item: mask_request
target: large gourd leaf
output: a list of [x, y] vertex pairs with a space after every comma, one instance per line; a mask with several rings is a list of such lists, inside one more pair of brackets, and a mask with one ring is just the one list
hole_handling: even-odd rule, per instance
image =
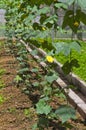
[[62, 25], [62, 28], [66, 28], [65, 27], [70, 25], [71, 21], [70, 18], [74, 17], [73, 16], [73, 11], [72, 10], [68, 10], [65, 14]]
[[46, 81], [47, 79], [47, 82], [51, 83], [57, 79], [59, 77], [55, 74], [51, 75], [49, 75], [47, 76], [46, 74], [45, 79]]
[[72, 71], [73, 67], [77, 67], [76, 68], [80, 67], [78, 63], [78, 60], [77, 59], [73, 59], [73, 60], [70, 61], [72, 62], [66, 61], [62, 67], [62, 69], [66, 75], [70, 73]]
[[86, 9], [86, 0], [77, 0], [78, 5], [83, 9]]
[[48, 105], [46, 103], [44, 99], [40, 99], [38, 103], [36, 105], [36, 109], [38, 114], [45, 114], [46, 115], [50, 113], [51, 109], [52, 108]]
[[76, 113], [75, 109], [72, 108], [72, 107], [65, 105], [63, 105], [59, 107], [55, 112], [58, 117], [62, 120], [62, 123], [64, 123], [70, 119], [75, 119], [76, 117]]
[[57, 54], [58, 54], [63, 51], [64, 42], [63, 44], [63, 42], [59, 42], [57, 43], [53, 43], [52, 46], [54, 47], [56, 55]]
[[72, 50], [73, 49], [77, 51], [78, 52], [82, 51], [81, 50], [81, 45], [78, 43], [80, 42], [74, 41], [70, 43], [70, 49]]
[[80, 12], [80, 21], [84, 24], [86, 25], [86, 14], [84, 12]]

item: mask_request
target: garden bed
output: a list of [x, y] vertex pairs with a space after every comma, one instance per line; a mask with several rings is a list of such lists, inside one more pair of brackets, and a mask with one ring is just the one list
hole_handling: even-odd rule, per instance
[[[54, 60], [54, 64], [56, 64], [56, 70], [60, 77], [55, 81], [55, 84], [60, 86], [61, 89], [62, 87], [65, 91], [65, 92], [69, 98], [70, 103], [77, 109], [84, 119], [86, 119], [86, 99], [85, 94], [86, 90], [86, 86], [83, 85], [86, 85], [83, 81], [79, 80], [79, 78], [75, 75], [74, 74], [70, 75], [69, 74], [66, 78], [61, 68], [61, 64], [59, 62], [55, 61]], [[29, 45], [24, 42], [21, 40], [22, 44], [24, 44], [24, 45], [29, 52], [31, 52], [31, 51], [36, 49], [38, 51], [37, 54], [36, 53], [33, 57], [37, 60], [40, 60], [41, 58], [46, 57], [46, 52], [42, 51], [44, 50], [39, 49], [34, 46], [29, 44]], [[72, 83], [73, 86], [74, 84], [76, 89], [74, 90], [69, 89], [69, 92], [66, 91], [68, 90], [64, 88], [68, 88], [66, 87], [68, 86]], [[40, 65], [44, 68], [48, 65], [44, 62], [40, 62]], [[78, 90], [77, 88], [78, 86]]]
[[[2, 96], [2, 99], [0, 105], [0, 129], [3, 130], [11, 130], [9, 129], [16, 130], [30, 130], [32, 129], [32, 125], [37, 122], [37, 115], [34, 108], [34, 102], [35, 102], [37, 98], [35, 97], [38, 92], [38, 91], [35, 92], [32, 97], [29, 97], [23, 93], [22, 92], [23, 88], [25, 88], [25, 86], [23, 84], [18, 87], [15, 86], [14, 79], [16, 76], [16, 75], [18, 68], [18, 63], [15, 59], [15, 58], [10, 52], [8, 48], [3, 48], [3, 46], [1, 50], [0, 48], [0, 69], [4, 68], [5, 70], [6, 71], [2, 74], [0, 79], [4, 81], [5, 87], [0, 89], [0, 96]], [[80, 129], [85, 130], [86, 128], [84, 120], [81, 118], [79, 114], [77, 114], [77, 118], [75, 121], [70, 119], [68, 123], [72, 130], [77, 129], [82, 130]], [[59, 104], [64, 102], [65, 105], [65, 103], [64, 99], [53, 97], [51, 104], [54, 108], [57, 108]], [[67, 128], [61, 126], [59, 121], [59, 124], [53, 121], [50, 125], [48, 129], [64, 130]], [[34, 61], [31, 55], [29, 55], [29, 65], [31, 66], [31, 70], [34, 65], [40, 68], [40, 74], [42, 74], [44, 73], [40, 66]], [[34, 76], [32, 82], [36, 81]], [[32, 59], [32, 63], [31, 61]]]

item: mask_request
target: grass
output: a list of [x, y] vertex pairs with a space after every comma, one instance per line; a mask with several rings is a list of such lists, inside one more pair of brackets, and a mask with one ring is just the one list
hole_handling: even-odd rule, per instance
[[[86, 42], [81, 42], [80, 40], [81, 48], [81, 52], [79, 53], [75, 51], [74, 52], [73, 50], [71, 55], [73, 59], [77, 59], [79, 64], [79, 67], [77, 68], [73, 68], [73, 72], [77, 75], [82, 79], [85, 81], [86, 81]], [[63, 64], [70, 58], [65, 56], [64, 56], [61, 54], [57, 56], [56, 55], [56, 59], [61, 63]], [[67, 41], [65, 42], [69, 42], [71, 41]]]

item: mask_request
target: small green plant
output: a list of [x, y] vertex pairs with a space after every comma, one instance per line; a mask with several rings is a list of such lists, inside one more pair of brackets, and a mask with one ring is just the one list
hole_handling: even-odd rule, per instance
[[34, 108], [32, 107], [30, 108], [28, 108], [24, 109], [24, 113], [26, 117], [30, 120], [31, 120], [35, 117], [33, 116], [36, 116], [36, 113]]
[[15, 75], [17, 76], [14, 78], [14, 80], [18, 85], [22, 80], [22, 79], [19, 75]]
[[0, 94], [0, 104], [2, 104], [5, 100], [4, 96]]
[[0, 81], [0, 89], [5, 87], [5, 85], [4, 81]]
[[5, 74], [6, 70], [4, 69], [0, 69], [0, 76], [4, 74]]

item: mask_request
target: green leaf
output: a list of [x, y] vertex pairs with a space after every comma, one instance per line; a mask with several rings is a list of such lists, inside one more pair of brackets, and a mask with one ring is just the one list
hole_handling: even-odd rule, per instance
[[45, 20], [43, 24], [45, 25], [46, 24], [51, 23], [49, 24], [54, 24], [54, 22], [57, 22], [57, 17], [58, 16], [54, 15], [52, 16], [51, 16]]
[[28, 90], [23, 90], [26, 95], [29, 95], [30, 93], [30, 91]]
[[38, 14], [45, 14], [50, 12], [50, 8], [48, 7], [42, 7], [44, 8], [39, 9]]
[[52, 89], [50, 86], [45, 86], [44, 89], [44, 95], [49, 96], [47, 95], [51, 95]]
[[16, 83], [20, 83], [18, 82], [22, 81], [22, 79], [18, 74], [14, 79], [15, 82], [16, 80]]
[[70, 65], [72, 68], [74, 67], [78, 67], [76, 68], [80, 67], [80, 66], [77, 59], [73, 59], [72, 61], [71, 59]]
[[75, 109], [72, 108], [72, 107], [65, 105], [63, 105], [59, 107], [55, 112], [58, 117], [59, 115], [59, 117], [62, 121], [62, 123], [64, 123], [70, 119], [75, 119], [76, 117], [76, 113]]
[[44, 86], [48, 83], [46, 81], [44, 81], [40, 82], [40, 84]]
[[78, 5], [83, 9], [86, 9], [86, 0], [77, 0]]
[[55, 6], [57, 8], [61, 8], [61, 7], [65, 9], [67, 9], [68, 6], [66, 4], [62, 3], [56, 3]]
[[64, 42], [63, 44], [63, 42], [59, 42], [57, 43], [53, 43], [52, 45], [56, 51], [55, 50], [55, 54], [58, 54], [63, 51]]
[[55, 52], [56, 55], [62, 52], [65, 56], [68, 56], [72, 50], [76, 50], [76, 51], [80, 52], [81, 48], [80, 43], [76, 41], [72, 41], [74, 42], [69, 43], [71, 44], [62, 42], [56, 43], [54, 43], [52, 44], [56, 51]]
[[72, 69], [70, 65], [70, 62], [68, 61], [66, 61], [62, 67], [62, 69], [65, 75], [66, 73], [66, 75], [69, 74], [72, 70]]
[[38, 124], [36, 123], [32, 126], [32, 130], [37, 130], [38, 126]]
[[62, 92], [54, 94], [58, 97], [63, 98], [65, 101], [66, 97]]
[[79, 13], [80, 17], [80, 21], [84, 24], [86, 25], [86, 13], [82, 12]]
[[39, 71], [39, 69], [38, 68], [34, 68], [30, 71], [33, 72], [34, 72], [34, 73]]
[[70, 46], [67, 42], [66, 44], [64, 44], [63, 48], [63, 52], [62, 53], [66, 56], [68, 56], [70, 54], [71, 50]]
[[70, 5], [76, 0], [57, 0], [60, 2], [64, 3], [68, 5]]
[[44, 130], [44, 128], [48, 128], [49, 124], [49, 120], [45, 117], [40, 117], [38, 123], [38, 127], [39, 125], [40, 130]]
[[38, 11], [37, 6], [35, 4], [31, 11], [33, 13]]
[[51, 109], [52, 108], [48, 105], [46, 103], [44, 100], [45, 99], [40, 99], [38, 103], [36, 105], [36, 109], [38, 114], [43, 114], [48, 115], [50, 113]]
[[77, 51], [78, 52], [82, 51], [81, 50], [81, 46], [79, 42], [75, 41], [74, 41], [70, 43], [70, 49], [72, 50], [73, 49]]
[[29, 53], [31, 53], [31, 55], [35, 56], [36, 54], [37, 56], [38, 52], [37, 50], [33, 50]]
[[59, 77], [55, 74], [53, 74], [49, 76], [46, 75], [45, 78], [46, 81], [47, 79], [47, 82], [51, 83], [57, 79]]
[[23, 74], [29, 71], [29, 68], [23, 68], [18, 71], [20, 74]]
[[67, 56], [68, 55], [70, 54], [70, 48], [69, 44], [62, 42], [58, 42], [60, 43], [53, 43], [53, 45], [56, 51], [55, 52], [56, 55], [62, 52], [63, 54]]
[[62, 69], [66, 75], [70, 73], [72, 71], [73, 67], [78, 67], [76, 68], [80, 67], [78, 63], [77, 59], [73, 59], [73, 60], [70, 61], [72, 62], [66, 61], [62, 67]]
[[35, 82], [32, 84], [34, 87], [38, 87], [39, 86], [39, 82]]

